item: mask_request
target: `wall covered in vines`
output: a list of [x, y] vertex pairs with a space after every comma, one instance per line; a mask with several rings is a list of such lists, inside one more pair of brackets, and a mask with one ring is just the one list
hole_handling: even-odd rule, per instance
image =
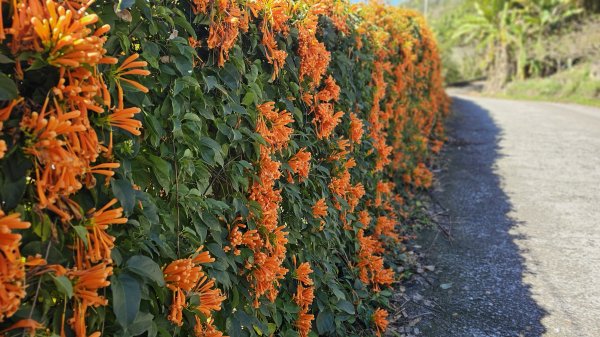
[[349, 336], [382, 335], [388, 323], [386, 308], [393, 284], [400, 280], [394, 256], [402, 252], [413, 193], [431, 185], [432, 174], [426, 166], [443, 144], [443, 119], [448, 109], [435, 42], [423, 19], [416, 13], [376, 3], [352, 5], [343, 1], [285, 0], [121, 0], [1, 0], [0, 13], [0, 334], [17, 337], [29, 333], [41, 336]]

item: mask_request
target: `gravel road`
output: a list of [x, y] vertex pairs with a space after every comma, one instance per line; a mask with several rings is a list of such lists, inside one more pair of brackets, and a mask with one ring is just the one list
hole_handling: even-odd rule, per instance
[[600, 337], [600, 109], [562, 104], [501, 100], [454, 94], [454, 115], [449, 119], [448, 132], [450, 140], [445, 150], [445, 167], [438, 177], [438, 186], [433, 194], [446, 211], [440, 222], [452, 232], [450, 241], [434, 231], [426, 232], [421, 241], [431, 263], [436, 266], [436, 282], [427, 295], [436, 301], [441, 311], [430, 316], [421, 329], [423, 336], [553, 336]]

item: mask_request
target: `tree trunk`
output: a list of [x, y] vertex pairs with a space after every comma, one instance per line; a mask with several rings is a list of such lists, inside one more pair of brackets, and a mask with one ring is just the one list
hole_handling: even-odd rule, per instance
[[502, 89], [507, 82], [509, 75], [510, 69], [510, 65], [508, 52], [507, 48], [503, 43], [499, 43], [496, 48], [495, 56], [491, 71], [490, 76], [487, 83], [486, 90], [492, 92], [496, 92]]

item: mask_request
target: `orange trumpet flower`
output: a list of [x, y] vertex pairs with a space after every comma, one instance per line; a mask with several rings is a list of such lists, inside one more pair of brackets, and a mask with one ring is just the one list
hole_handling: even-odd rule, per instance
[[115, 109], [113, 113], [108, 116], [108, 122], [111, 126], [120, 128], [129, 132], [134, 135], [138, 136], [142, 134], [139, 129], [142, 127], [142, 122], [138, 120], [133, 119], [134, 116], [142, 110], [136, 107], [132, 107], [124, 109], [119, 108]]
[[314, 204], [312, 208], [313, 216], [316, 218], [322, 218], [326, 216], [327, 216], [328, 207], [325, 201], [325, 198], [321, 198]]
[[22, 300], [25, 296], [25, 265], [21, 257], [19, 250], [21, 235], [11, 232], [14, 230], [30, 228], [30, 222], [25, 222], [20, 220], [20, 213], [14, 213], [6, 216], [0, 209], [0, 269], [2, 272], [0, 274], [0, 321], [12, 316], [19, 308]]
[[387, 320], [388, 313], [386, 310], [379, 308], [378, 307], [372, 316], [372, 318], [376, 328], [376, 335], [379, 337], [385, 332], [389, 323]]
[[302, 148], [290, 159], [288, 163], [291, 168], [293, 172], [299, 175], [301, 181], [308, 177], [310, 169], [311, 152], [306, 151], [306, 148]]

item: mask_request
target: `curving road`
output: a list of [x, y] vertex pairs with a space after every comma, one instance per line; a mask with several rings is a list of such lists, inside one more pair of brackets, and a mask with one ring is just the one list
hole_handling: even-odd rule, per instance
[[441, 222], [451, 233], [451, 240], [427, 232], [422, 241], [431, 263], [436, 266], [437, 283], [429, 290], [442, 311], [423, 325], [422, 335], [451, 337], [470, 336], [555, 336], [600, 337], [600, 109], [564, 104], [502, 100], [454, 94], [454, 114], [448, 122], [449, 142], [445, 149], [446, 166], [438, 176], [438, 187], [433, 195], [446, 210]]

